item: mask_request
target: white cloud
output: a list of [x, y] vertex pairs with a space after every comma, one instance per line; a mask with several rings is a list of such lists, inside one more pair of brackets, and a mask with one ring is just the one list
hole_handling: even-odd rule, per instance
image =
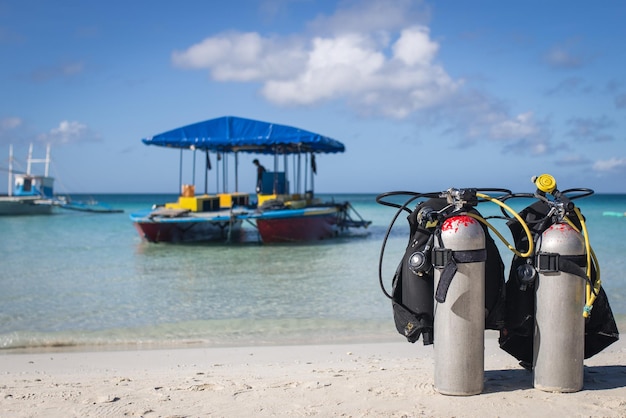
[[14, 136], [20, 134], [18, 128], [22, 127], [23, 121], [19, 117], [6, 117], [0, 119], [0, 141], [12, 142], [19, 139]]
[[521, 114], [513, 118], [504, 119], [494, 122], [491, 126], [490, 138], [497, 140], [504, 140], [524, 138], [534, 136], [537, 132], [537, 126], [534, 124], [532, 111], [527, 113]]
[[418, 66], [430, 66], [439, 48], [438, 44], [430, 40], [429, 28], [417, 26], [403, 30], [400, 37], [397, 42], [393, 45], [394, 57], [402, 62], [406, 65], [411, 67]]
[[17, 128], [18, 127], [22, 124], [22, 120], [20, 118], [16, 117], [8, 117], [6, 118], [0, 119], [0, 132], [2, 131], [6, 131]]
[[287, 36], [267, 36], [254, 32], [231, 32], [215, 34], [184, 50], [174, 51], [171, 57], [174, 66], [185, 69], [208, 71], [213, 80], [224, 82], [254, 82], [260, 84], [260, 92], [267, 101], [282, 106], [310, 106], [332, 101], [340, 101], [360, 115], [398, 119], [413, 119], [421, 124], [425, 121], [443, 124], [447, 132], [458, 134], [465, 145], [484, 140], [500, 141], [510, 150], [539, 155], [551, 149], [545, 127], [536, 121], [531, 111], [512, 116], [499, 101], [487, 95], [464, 90], [464, 80], [453, 78], [437, 59], [441, 46], [432, 36], [427, 24], [428, 12], [422, 3], [410, 0], [341, 2], [341, 8], [328, 16], [320, 16], [309, 23], [303, 33]]
[[38, 139], [42, 142], [60, 144], [64, 144], [78, 142], [92, 141], [99, 140], [99, 137], [91, 132], [87, 126], [76, 121], [62, 121], [57, 128], [51, 129], [49, 133], [39, 135]]
[[316, 38], [312, 40], [310, 49], [306, 54], [308, 58], [302, 72], [293, 74], [289, 77], [281, 80], [275, 78], [267, 80], [262, 90], [265, 97], [270, 101], [283, 105], [296, 104], [310, 104], [323, 100], [341, 97], [362, 92], [377, 85], [376, 75], [384, 66], [385, 58], [380, 52], [371, 48], [368, 39], [358, 34], [350, 34], [332, 38]]
[[457, 134], [461, 139], [461, 145], [467, 146], [484, 140], [503, 144], [503, 151], [523, 154], [542, 155], [554, 149], [550, 143], [550, 136], [546, 128], [546, 121], [537, 120], [533, 112], [526, 112], [513, 116], [504, 104], [486, 95], [475, 91], [462, 93], [456, 97], [454, 105], [446, 107], [443, 119], [455, 124], [450, 128], [448, 133]]
[[208, 69], [215, 80], [220, 81], [235, 81], [240, 82], [263, 81], [275, 78], [288, 77], [303, 70], [307, 58], [300, 41], [285, 40], [281, 41], [269, 38], [262, 38], [258, 33], [245, 33], [233, 32], [205, 39], [184, 51], [173, 51], [172, 56], [172, 62], [177, 67], [185, 69]]
[[619, 158], [613, 157], [607, 160], [600, 160], [596, 161], [593, 165], [593, 171], [605, 172], [614, 171], [626, 168], [626, 158]]
[[213, 79], [219, 81], [261, 82], [261, 93], [270, 102], [284, 106], [300, 106], [316, 104], [323, 101], [342, 100], [361, 113], [402, 118], [417, 110], [436, 106], [457, 91], [463, 81], [452, 79], [441, 65], [435, 62], [440, 45], [431, 39], [428, 27], [407, 21], [414, 12], [408, 12], [415, 3], [403, 2], [377, 2], [357, 4], [353, 8], [340, 10], [333, 16], [319, 18], [310, 25], [319, 32], [300, 37], [265, 37], [257, 33], [229, 32], [210, 37], [182, 51], [172, 52], [172, 64], [180, 68], [208, 70]]

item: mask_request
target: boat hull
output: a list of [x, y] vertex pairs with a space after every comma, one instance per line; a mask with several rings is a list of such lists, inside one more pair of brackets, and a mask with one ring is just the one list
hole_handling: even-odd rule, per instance
[[36, 215], [43, 215], [52, 214], [53, 206], [49, 204], [39, 204], [40, 197], [27, 198], [5, 197], [0, 197], [0, 216]]
[[339, 207], [309, 208], [300, 210], [288, 209], [272, 211], [266, 212], [256, 217], [255, 221], [257, 226], [259, 235], [263, 243], [282, 243], [295, 242], [318, 241], [332, 238], [337, 236], [339, 232], [338, 223]]
[[157, 243], [224, 242], [233, 241], [237, 241], [241, 233], [242, 220], [226, 216], [182, 216], [173, 218], [153, 216], [149, 214], [131, 214], [131, 219], [135, 228], [143, 239], [150, 242]]
[[[257, 210], [252, 212], [247, 209], [195, 212], [182, 208], [162, 207], [130, 214], [130, 218], [141, 237], [147, 241], [155, 243], [163, 242], [178, 243], [207, 241], [236, 243], [259, 242], [266, 244], [273, 243], [313, 242], [334, 238], [353, 227], [367, 227], [370, 221], [354, 221], [347, 213], [348, 203], [340, 204], [328, 203], [298, 208], [283, 205], [270, 209]], [[256, 226], [256, 231], [243, 227], [244, 222]]]

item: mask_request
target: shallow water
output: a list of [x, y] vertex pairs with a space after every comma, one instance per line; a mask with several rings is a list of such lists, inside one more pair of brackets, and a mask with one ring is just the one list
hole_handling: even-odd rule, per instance
[[[94, 346], [191, 344], [224, 345], [389, 340], [404, 339], [395, 331], [390, 303], [380, 290], [378, 273], [381, 245], [395, 209], [377, 204], [373, 195], [323, 195], [338, 202], [350, 201], [359, 214], [374, 223], [365, 232], [359, 231], [352, 236], [315, 244], [259, 246], [255, 241], [242, 245], [184, 245], [152, 244], [141, 241], [128, 216], [130, 212], [176, 199], [166, 195], [120, 195], [76, 196], [76, 200], [91, 197], [121, 209], [126, 213], [100, 214], [61, 212], [48, 216], [0, 217], [0, 253], [3, 259], [0, 274], [0, 348]], [[621, 319], [626, 316], [626, 256], [626, 217], [603, 217], [603, 211], [626, 212], [626, 195], [596, 195], [576, 201], [587, 219], [590, 239], [601, 265], [602, 279], [615, 315]], [[389, 237], [383, 264], [385, 286], [390, 290], [393, 273], [404, 251], [408, 236], [406, 216], [401, 214]], [[504, 222], [494, 221], [495, 225], [509, 238]], [[511, 256], [503, 246], [501, 250], [506, 265]], [[478, 209], [485, 215], [498, 208], [482, 208], [482, 202]]]

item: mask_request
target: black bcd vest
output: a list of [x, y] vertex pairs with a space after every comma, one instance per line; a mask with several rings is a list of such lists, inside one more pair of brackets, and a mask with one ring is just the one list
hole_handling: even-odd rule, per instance
[[[410, 238], [404, 255], [396, 270], [392, 283], [392, 305], [395, 323], [397, 331], [406, 337], [409, 342], [414, 343], [422, 336], [424, 345], [432, 344], [434, 340], [433, 329], [433, 313], [435, 292], [434, 285], [434, 272], [432, 267], [416, 271], [410, 263], [411, 258], [416, 253], [424, 251], [426, 258], [430, 257], [430, 251], [428, 247], [433, 245], [436, 232], [436, 227], [425, 228], [418, 223], [417, 217], [420, 210], [425, 207], [429, 207], [436, 211], [440, 210], [449, 205], [445, 199], [433, 198], [419, 204], [413, 212], [407, 217], [410, 228]], [[498, 248], [490, 235], [486, 226], [481, 223], [485, 233], [486, 250], [485, 281], [485, 329], [501, 329], [504, 325], [505, 303], [505, 295], [504, 266]], [[477, 210], [472, 209], [468, 212], [480, 215]]]
[[[505, 325], [500, 331], [499, 343], [501, 348], [519, 360], [528, 367], [532, 364], [533, 356], [535, 293], [533, 286], [521, 286], [517, 273], [518, 267], [527, 263], [527, 259], [514, 256], [506, 286], [506, 302]], [[602, 287], [595, 299], [591, 313], [585, 323], [584, 358], [589, 358], [619, 339], [619, 334], [611, 308], [606, 294]], [[519, 212], [520, 217], [526, 222], [535, 240], [552, 225], [553, 221], [545, 217], [551, 208], [544, 202], [538, 201]], [[524, 251], [528, 250], [528, 239], [520, 223], [515, 219], [511, 219], [507, 224], [513, 236], [517, 250]], [[580, 229], [581, 225], [576, 216], [569, 216], [570, 220]], [[595, 283], [597, 271], [593, 265], [591, 281]]]

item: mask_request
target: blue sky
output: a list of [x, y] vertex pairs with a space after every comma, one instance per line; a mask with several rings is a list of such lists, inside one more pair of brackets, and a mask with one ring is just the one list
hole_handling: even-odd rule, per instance
[[[34, 143], [36, 156], [43, 156], [47, 142], [51, 145], [57, 193], [178, 192], [179, 183], [179, 154], [175, 151], [142, 145], [141, 139], [173, 128], [221, 116], [233, 115], [294, 126], [334, 138], [346, 144], [346, 153], [317, 156], [316, 192], [381, 192], [397, 190], [428, 192], [455, 187], [503, 187], [519, 192], [532, 192], [531, 176], [543, 173], [555, 175], [560, 189], [587, 187], [599, 192], [626, 193], [626, 52], [619, 41], [626, 38], [626, 2], [536, 1], [511, 2], [478, 0], [396, 1], [334, 1], [286, 0], [213, 2], [201, 0], [162, 1], [0, 0], [0, 167], [7, 168], [9, 145], [13, 143], [16, 160], [25, 160], [28, 144]], [[239, 191], [254, 190], [253, 155], [240, 156]], [[191, 152], [185, 155], [184, 182], [191, 182]], [[6, 171], [0, 171], [0, 191], [7, 192]]]

